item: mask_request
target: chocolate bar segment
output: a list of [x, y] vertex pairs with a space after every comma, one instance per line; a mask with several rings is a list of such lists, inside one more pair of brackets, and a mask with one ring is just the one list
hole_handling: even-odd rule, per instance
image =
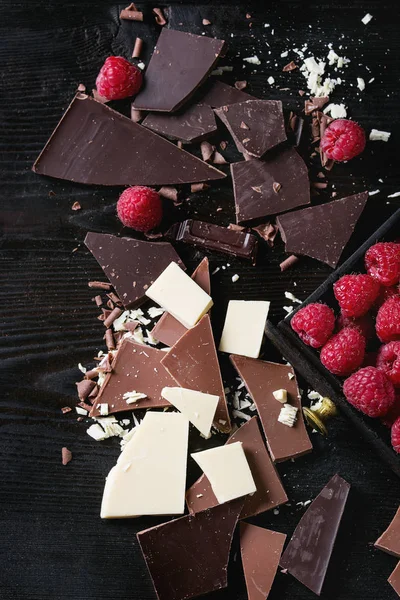
[[396, 514], [390, 524], [386, 530], [378, 539], [375, 543], [374, 546], [379, 549], [400, 559], [400, 505], [397, 510]]
[[197, 142], [202, 140], [216, 131], [217, 127], [214, 113], [210, 106], [204, 105], [195, 105], [173, 114], [153, 113], [148, 114], [142, 122], [143, 126], [159, 134], [171, 139], [191, 143]]
[[207, 104], [213, 108], [217, 108], [228, 105], [255, 99], [253, 96], [217, 80], [212, 83], [204, 93], [202, 89], [197, 100], [203, 104]]
[[399, 562], [394, 570], [391, 574], [388, 580], [389, 583], [400, 598], [400, 562]]

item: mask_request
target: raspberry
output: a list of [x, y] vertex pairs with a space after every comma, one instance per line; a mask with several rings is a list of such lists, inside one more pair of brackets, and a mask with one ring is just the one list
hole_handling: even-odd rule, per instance
[[362, 127], [353, 121], [342, 119], [336, 119], [326, 129], [321, 140], [320, 148], [328, 158], [340, 162], [349, 160], [360, 154], [364, 150], [366, 143], [365, 133]]
[[342, 312], [345, 317], [352, 317], [354, 318], [362, 316], [371, 308], [379, 293], [380, 287], [379, 283], [370, 276], [363, 274], [357, 274], [353, 275], [346, 275], [340, 278], [334, 285], [334, 293]]
[[354, 373], [344, 382], [343, 391], [346, 398], [350, 404], [365, 414], [371, 417], [379, 417], [385, 415], [391, 408], [395, 401], [395, 394], [393, 386], [391, 382], [382, 371], [370, 366], [361, 369]]
[[355, 327], [360, 330], [364, 337], [367, 341], [374, 337], [375, 333], [375, 325], [372, 318], [368, 313], [364, 315], [355, 319], [348, 317], [346, 317], [341, 313], [336, 320], [336, 327], [338, 331], [342, 330], [346, 327]]
[[376, 332], [380, 340], [385, 343], [392, 341], [400, 340], [400, 296], [393, 296], [386, 300], [379, 310], [376, 319]]
[[384, 286], [392, 286], [398, 283], [400, 278], [400, 244], [389, 242], [381, 242], [370, 247], [365, 256], [365, 265], [368, 273], [377, 280]]
[[162, 204], [159, 194], [154, 190], [150, 188], [142, 186], [135, 186], [126, 189], [121, 195], [117, 204], [117, 211], [120, 221], [126, 226], [142, 232], [146, 232], [156, 227], [160, 224], [162, 217]]
[[366, 341], [360, 330], [354, 327], [346, 327], [329, 339], [322, 349], [320, 355], [320, 359], [323, 365], [331, 372], [337, 375], [342, 376], [348, 375], [357, 369], [362, 363], [364, 359]]
[[395, 387], [400, 387], [400, 341], [393, 341], [381, 347], [378, 353], [376, 367], [384, 372], [391, 381]]
[[400, 416], [394, 423], [391, 428], [391, 441], [393, 448], [395, 452], [400, 454]]
[[96, 81], [96, 87], [99, 94], [109, 100], [117, 100], [126, 98], [137, 94], [142, 84], [142, 72], [134, 65], [128, 62], [125, 58], [118, 56], [112, 56], [107, 58], [98, 75]]
[[335, 322], [335, 317], [331, 308], [324, 304], [314, 303], [306, 306], [298, 311], [291, 320], [291, 327], [299, 336], [304, 343], [314, 348], [322, 347], [328, 340], [333, 333]]

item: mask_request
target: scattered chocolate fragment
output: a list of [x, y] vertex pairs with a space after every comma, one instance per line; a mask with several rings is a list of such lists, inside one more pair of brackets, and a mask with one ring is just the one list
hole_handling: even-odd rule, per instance
[[299, 259], [296, 255], [291, 255], [279, 264], [281, 272], [283, 272], [290, 268], [299, 261]]
[[214, 152], [213, 163], [216, 164], [227, 164], [227, 162], [223, 156], [217, 151]]
[[75, 201], [72, 206], [71, 209], [74, 211], [80, 210], [82, 208], [79, 202], [77, 201]]
[[89, 281], [88, 284], [89, 288], [98, 289], [107, 290], [107, 291], [112, 289], [112, 287], [110, 283], [97, 281]]
[[326, 182], [311, 182], [311, 186], [316, 189], [325, 189], [328, 187], [328, 183]]
[[250, 128], [246, 125], [247, 124], [242, 121], [240, 125], [240, 128], [245, 129], [249, 130], [248, 129]]
[[122, 303], [118, 296], [113, 292], [111, 290], [111, 292], [107, 294], [107, 296], [115, 305], [120, 306], [122, 305]]
[[119, 307], [115, 307], [107, 317], [104, 322], [104, 326], [108, 328], [111, 327], [112, 323], [121, 315], [123, 311]]
[[298, 92], [300, 96], [304, 96], [306, 92], [303, 90], [299, 90]]
[[132, 308], [137, 306], [145, 300], [145, 291], [157, 278], [171, 262], [176, 262], [184, 269], [183, 263], [170, 243], [141, 241], [129, 238], [120, 238], [112, 235], [90, 232], [86, 235], [85, 243], [107, 275], [113, 282], [118, 295], [125, 308]]
[[273, 184], [273, 191], [276, 193], [278, 193], [282, 187], [281, 183], [275, 182]]
[[388, 580], [389, 583], [400, 598], [400, 562], [399, 562], [394, 570], [391, 574]]
[[313, 592], [320, 595], [345, 506], [350, 489], [350, 485], [336, 473], [311, 504], [300, 520], [290, 541], [280, 560], [280, 566], [285, 569]]
[[109, 299], [106, 304], [107, 306], [110, 310], [111, 312], [114, 308], [114, 303]]
[[235, 231], [244, 231], [246, 228], [240, 225], [235, 224], [231, 223], [228, 225], [228, 229]]
[[174, 140], [181, 140], [188, 143], [194, 143], [200, 141], [206, 137], [217, 131], [217, 127], [214, 113], [210, 106], [196, 104], [183, 109], [175, 114], [151, 113], [144, 119], [142, 125], [162, 135]]
[[105, 333], [105, 342], [108, 350], [114, 350], [116, 346], [115, 343], [113, 333], [111, 329], [107, 329]]
[[138, 110], [134, 108], [131, 105], [131, 120], [135, 123], [139, 123], [144, 118], [144, 114], [143, 111]]
[[67, 465], [72, 459], [72, 454], [70, 450], [68, 448], [64, 447], [62, 449], [62, 463], [63, 465]]
[[78, 396], [81, 401], [85, 401], [96, 384], [94, 381], [86, 379], [76, 383], [77, 388]]
[[[225, 41], [175, 30], [163, 28], [159, 37], [153, 54], [146, 72], [146, 84], [135, 98], [134, 107], [138, 109], [169, 112], [175, 111], [186, 102], [211, 72], [220, 55], [225, 51]], [[179, 85], [177, 85], [177, 73], [179, 73]]]
[[212, 83], [212, 84], [200, 98], [201, 104], [206, 104], [214, 108], [219, 108], [223, 106], [254, 99], [254, 97], [244, 92], [217, 80]]
[[363, 192], [338, 200], [288, 213], [277, 218], [277, 222], [282, 238], [285, 243], [286, 252], [308, 256], [325, 263], [335, 268], [351, 236], [368, 199], [368, 192]]
[[302, 136], [304, 127], [304, 119], [295, 114], [296, 113], [291, 112], [289, 117], [288, 128], [292, 138], [294, 138], [294, 146], [296, 147], [300, 146]]
[[85, 93], [86, 91], [86, 86], [82, 83], [81, 82], [78, 86], [76, 91], [79, 92]]
[[310, 115], [312, 112], [316, 111], [320, 111], [329, 101], [329, 97], [311, 97], [310, 99], [305, 101], [305, 106], [304, 110], [306, 115]]
[[221, 141], [219, 145], [220, 145], [221, 150], [225, 150], [227, 148], [228, 144], [228, 142], [226, 141]]
[[153, 14], [155, 15], [155, 19], [156, 23], [160, 26], [163, 26], [167, 24], [167, 21], [164, 14], [162, 9], [160, 8], [156, 8], [156, 7], [152, 9]]
[[211, 25], [211, 22], [207, 19], [203, 19], [202, 22], [203, 25], [206, 26]]
[[92, 407], [92, 406], [91, 402], [86, 402], [82, 401], [78, 403], [77, 406], [83, 409], [89, 413]]
[[98, 307], [102, 306], [103, 302], [102, 297], [100, 295], [96, 295], [93, 299], [95, 302], [97, 307]]
[[162, 186], [158, 191], [158, 192], [161, 196], [174, 202], [178, 202], [178, 192], [177, 188], [170, 186]]
[[246, 88], [247, 86], [247, 81], [243, 80], [241, 81], [236, 81], [234, 85], [237, 90], [242, 90]]
[[203, 191], [209, 188], [210, 187], [208, 184], [204, 183], [198, 183], [196, 184], [191, 184], [191, 193], [195, 193]]
[[136, 58], [136, 59], [140, 58], [143, 46], [143, 41], [141, 38], [137, 37], [135, 41], [135, 42], [132, 54], [132, 58]]
[[86, 372], [84, 376], [85, 379], [90, 379], [90, 380], [98, 377], [99, 373], [99, 370], [96, 368], [86, 371]]
[[68, 406], [66, 406], [61, 408], [61, 412], [64, 414], [66, 414], [72, 411], [72, 408]]
[[395, 515], [388, 527], [385, 531], [378, 539], [375, 543], [374, 546], [379, 549], [400, 559], [400, 505]]
[[211, 145], [208, 141], [202, 141], [200, 145], [201, 152], [203, 161], [207, 162], [208, 161], [210, 160], [215, 150], [215, 146]]
[[264, 239], [270, 247], [273, 247], [275, 238], [278, 232], [278, 227], [270, 223], [265, 223], [251, 228], [254, 231]]
[[296, 63], [293, 61], [291, 61], [291, 62], [284, 66], [282, 69], [283, 72], [289, 72], [295, 70], [297, 67]]
[[143, 21], [143, 12], [135, 10], [127, 9], [122, 9], [120, 13], [120, 19], [123, 20]]

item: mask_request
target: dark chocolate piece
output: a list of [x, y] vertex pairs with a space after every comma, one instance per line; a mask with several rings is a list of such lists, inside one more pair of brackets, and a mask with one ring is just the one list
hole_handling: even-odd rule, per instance
[[193, 515], [188, 515], [137, 533], [137, 537], [157, 595], [159, 600], [185, 600], [227, 587], [227, 570], [232, 539], [239, 515], [245, 498], [240, 498]]
[[280, 263], [279, 267], [280, 267], [281, 272], [283, 272], [287, 270], [293, 266], [299, 261], [298, 257], [294, 255], [290, 255], [290, 256]]
[[270, 591], [278, 568], [281, 555], [285, 541], [287, 535], [242, 522], [240, 525], [240, 544], [242, 561], [246, 584], [248, 600], [266, 600]]
[[236, 211], [236, 219], [238, 223], [244, 223], [260, 218], [288, 211], [300, 206], [310, 204], [310, 189], [307, 166], [294, 148], [286, 148], [278, 152], [269, 153], [265, 160], [254, 159], [231, 164], [231, 172], [233, 183]]
[[353, 232], [368, 199], [368, 192], [363, 192], [339, 200], [281, 215], [276, 219], [282, 238], [286, 245], [285, 250], [289, 253], [305, 255], [325, 263], [335, 268]]
[[374, 546], [379, 549], [400, 559], [400, 505], [397, 510], [396, 514], [390, 524], [386, 530], [378, 539], [375, 543]]
[[285, 569], [313, 592], [320, 595], [343, 513], [349, 492], [351, 486], [336, 473], [315, 499], [301, 518], [289, 543], [280, 560], [280, 566]]
[[214, 112], [209, 105], [194, 105], [172, 115], [159, 113], [151, 113], [143, 120], [142, 125], [170, 139], [191, 143], [197, 142], [214, 133], [217, 129]]
[[133, 103], [134, 108], [143, 110], [171, 112], [176, 110], [185, 103], [206, 78], [225, 49], [225, 41], [175, 30], [164, 28], [161, 32], [149, 64], [146, 70], [144, 87], [140, 90]]
[[223, 173], [149, 130], [86, 95], [78, 93], [65, 113], [33, 166], [33, 170], [40, 174], [87, 184], [110, 185], [159, 185], [197, 182], [225, 177]]
[[[241, 520], [275, 508], [287, 502], [288, 499], [277, 472], [270, 458], [261, 435], [256, 416], [245, 423], [227, 440], [226, 444], [241, 442], [246, 455], [257, 490], [253, 495], [247, 496], [240, 516]], [[186, 501], [190, 512], [194, 513], [217, 505], [218, 503], [207, 477], [203, 474], [188, 490], [186, 494]]]
[[255, 99], [254, 97], [238, 89], [217, 80], [218, 81], [213, 82], [203, 94], [199, 95], [198, 101], [203, 104], [207, 104], [213, 108], [217, 108], [228, 105]]
[[219, 400], [213, 423], [214, 427], [223, 432], [229, 432], [231, 428], [230, 418], [225, 396], [224, 389], [209, 315], [207, 314], [198, 322], [196, 326], [188, 330], [166, 354], [164, 351], [163, 365], [179, 386], [198, 391], [219, 396]]
[[136, 307], [146, 300], [145, 291], [159, 276], [171, 262], [176, 262], [184, 269], [184, 265], [170, 243], [142, 241], [124, 237], [120, 238], [112, 235], [88, 232], [85, 239], [85, 244], [92, 253], [115, 288], [125, 308]]
[[[170, 406], [170, 403], [161, 397], [161, 391], [163, 387], [172, 387], [176, 385], [174, 380], [160, 362], [165, 356], [165, 352], [145, 345], [138, 344], [127, 338], [122, 341], [112, 364], [112, 371], [107, 376], [98, 394], [89, 415], [97, 418], [100, 414], [99, 405], [104, 403], [108, 404], [108, 410], [109, 414], [125, 411], [147, 408], [156, 408]], [[132, 403], [123, 395], [133, 391], [146, 394], [146, 398], [142, 398]]]
[[388, 580], [389, 583], [400, 598], [400, 562], [399, 562], [394, 570], [391, 574]]
[[[312, 445], [307, 433], [304, 423], [298, 386], [293, 369], [289, 366], [231, 354], [230, 358], [233, 365], [244, 382], [248, 391], [256, 405], [265, 435], [268, 448], [272, 458], [276, 462], [282, 462], [289, 459], [298, 457], [311, 451]], [[291, 427], [277, 421], [283, 405], [274, 398], [273, 392], [284, 388], [287, 392], [287, 402], [298, 409], [296, 423]]]
[[[215, 110], [216, 113], [226, 126], [231, 134], [238, 149], [241, 153], [245, 152], [255, 157], [261, 157], [269, 150], [287, 139], [285, 128], [281, 101], [265, 100], [251, 100], [230, 105], [224, 106]], [[247, 128], [240, 127], [243, 122]]]
[[246, 232], [233, 230], [223, 227], [205, 222], [188, 219], [171, 227], [165, 237], [171, 239], [210, 250], [215, 250], [228, 255], [251, 260], [252, 264], [255, 264], [258, 245], [258, 240], [253, 234]]

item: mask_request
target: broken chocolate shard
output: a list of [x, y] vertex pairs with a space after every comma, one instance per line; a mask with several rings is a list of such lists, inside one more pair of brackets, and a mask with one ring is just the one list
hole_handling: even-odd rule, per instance
[[[261, 435], [256, 416], [245, 423], [226, 441], [227, 445], [241, 441], [257, 490], [253, 495], [247, 496], [239, 519], [244, 519], [275, 508], [287, 502], [288, 499], [277, 472], [270, 458]], [[217, 505], [218, 503], [207, 477], [203, 474], [188, 490], [186, 494], [186, 501], [190, 512], [194, 513]]]
[[[312, 445], [305, 427], [302, 412], [299, 390], [293, 369], [289, 366], [231, 354], [230, 358], [233, 365], [244, 382], [246, 387], [256, 406], [265, 435], [268, 448], [274, 462], [281, 462], [304, 455], [312, 450]], [[284, 388], [287, 392], [287, 402], [297, 409], [297, 419], [292, 428], [278, 421], [282, 404], [275, 399], [273, 392]]]
[[329, 97], [311, 97], [310, 100], [306, 100], [305, 103], [305, 108], [304, 110], [306, 115], [310, 115], [312, 112], [321, 110], [329, 101]]
[[270, 223], [264, 223], [266, 224], [261, 224], [255, 227], [252, 227], [253, 232], [254, 231], [261, 237], [265, 240], [270, 247], [273, 247], [275, 238], [278, 232], [277, 226]]
[[289, 72], [296, 69], [297, 67], [296, 63], [293, 61], [291, 61], [291, 62], [285, 65], [282, 69], [283, 72]]
[[246, 584], [248, 600], [266, 600], [270, 591], [278, 568], [280, 559], [285, 541], [287, 535], [243, 522], [240, 525], [240, 544], [242, 561]]
[[112, 235], [88, 232], [85, 239], [85, 244], [94, 256], [114, 287], [125, 308], [131, 308], [136, 307], [146, 300], [145, 291], [159, 276], [171, 262], [176, 262], [184, 269], [184, 265], [170, 243], [162, 242], [153, 242], [137, 240], [124, 237], [120, 238]]
[[80, 183], [103, 185], [158, 185], [199, 182], [226, 177], [221, 172], [148, 129], [136, 123], [110, 108], [83, 94], [78, 93], [63, 116], [32, 168], [36, 173]]
[[213, 108], [219, 108], [223, 106], [255, 99], [254, 97], [236, 88], [219, 81], [215, 81], [208, 87], [204, 93], [200, 93], [199, 96], [198, 101], [203, 104], [207, 104]]
[[399, 562], [394, 570], [391, 574], [388, 580], [389, 583], [400, 598], [400, 562]]
[[277, 222], [282, 238], [286, 245], [285, 250], [289, 253], [305, 255], [325, 263], [334, 268], [338, 263], [345, 247], [351, 236], [368, 199], [368, 192], [364, 192], [324, 204], [303, 209], [277, 217]]
[[227, 587], [227, 570], [232, 539], [239, 515], [245, 498], [240, 498], [193, 515], [188, 515], [137, 533], [137, 537], [159, 600], [185, 600]]
[[133, 105], [136, 109], [154, 111], [172, 112], [180, 108], [204, 81], [225, 49], [225, 41], [171, 29], [164, 28], [161, 32], [145, 75], [145, 84], [135, 99]]
[[[287, 139], [285, 128], [281, 101], [265, 100], [249, 100], [224, 107], [215, 109], [216, 113], [228, 129], [231, 134], [238, 149], [241, 153], [246, 152], [252, 156], [257, 157], [261, 157], [269, 150]], [[244, 122], [248, 129], [244, 129], [240, 126]]]
[[307, 166], [294, 148], [287, 148], [267, 155], [265, 160], [253, 159], [234, 163], [230, 166], [233, 183], [237, 223], [245, 223], [257, 219], [291, 210], [310, 203], [310, 190]]
[[181, 241], [185, 243], [210, 250], [214, 250], [228, 255], [250, 260], [255, 265], [258, 246], [258, 240], [253, 234], [243, 231], [239, 231], [200, 221], [188, 219], [171, 227], [165, 235], [166, 239]]
[[143, 120], [142, 125], [168, 138], [189, 143], [194, 143], [202, 140], [216, 131], [217, 127], [214, 113], [210, 106], [204, 105], [194, 105], [173, 114], [151, 113]]
[[[151, 333], [158, 340], [167, 346], [173, 346], [182, 336], [188, 329], [170, 314], [165, 311], [156, 324]], [[209, 262], [206, 256], [201, 262], [193, 273], [191, 277], [206, 293], [210, 295], [211, 288], [210, 283]]]
[[90, 393], [96, 385], [94, 381], [86, 379], [83, 379], [83, 380], [76, 383], [77, 388], [78, 396], [81, 401], [85, 401], [87, 397], [88, 397]]
[[167, 353], [163, 353], [164, 357], [162, 361], [163, 365], [179, 386], [198, 391], [219, 396], [219, 401], [215, 414], [213, 426], [223, 432], [228, 432], [232, 429], [225, 395], [209, 314], [201, 318], [197, 325], [187, 331]]
[[350, 489], [350, 485], [336, 473], [322, 490], [309, 507], [300, 520], [290, 541], [280, 560], [280, 566], [285, 569], [313, 592], [320, 595], [345, 506]]
[[374, 546], [379, 549], [400, 559], [400, 505], [393, 519], [390, 524], [386, 530], [378, 539], [375, 543]]
[[[108, 404], [108, 410], [109, 414], [130, 410], [171, 406], [161, 395], [161, 390], [165, 387], [175, 386], [175, 381], [161, 364], [161, 360], [165, 357], [165, 352], [148, 346], [136, 343], [127, 338], [122, 341], [112, 364], [112, 372], [107, 375], [89, 415], [97, 418], [100, 414], [100, 405], [104, 403]], [[146, 395], [146, 397], [130, 401], [129, 394], [135, 392]]]

